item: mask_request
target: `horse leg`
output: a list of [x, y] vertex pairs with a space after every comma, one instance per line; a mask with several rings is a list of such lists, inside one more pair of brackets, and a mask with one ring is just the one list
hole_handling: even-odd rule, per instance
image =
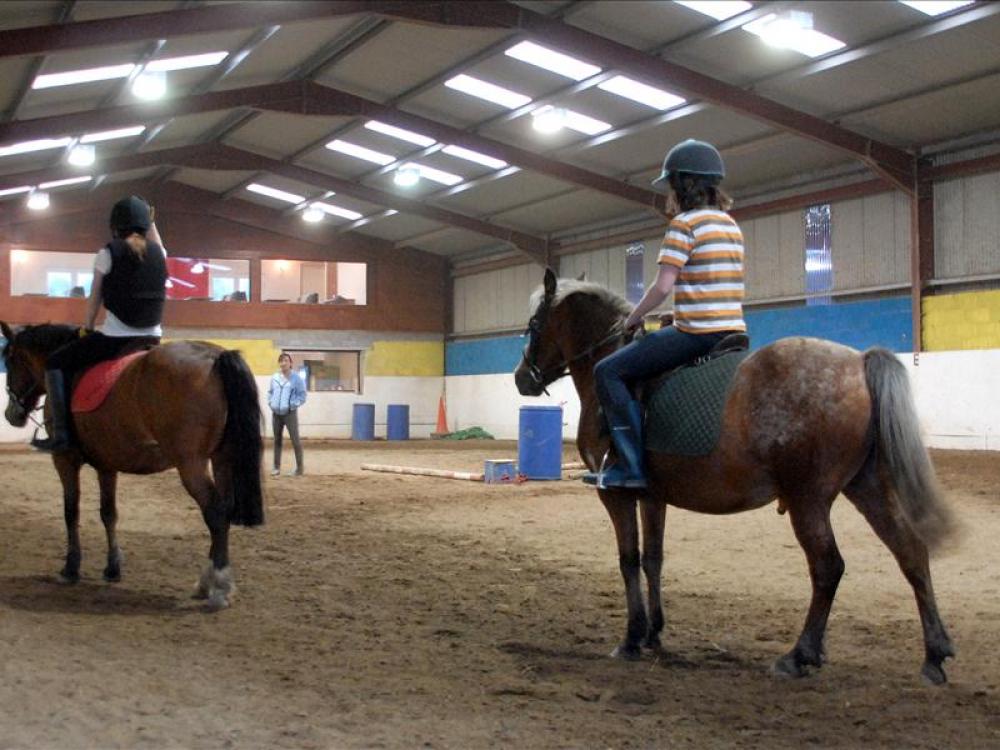
[[643, 499], [639, 503], [641, 517], [643, 542], [641, 564], [647, 583], [649, 628], [643, 645], [648, 648], [657, 649], [661, 648], [660, 635], [664, 626], [664, 620], [661, 596], [661, 576], [663, 561], [663, 550], [666, 504], [662, 502]]
[[942, 665], [946, 658], [955, 656], [954, 648], [939, 614], [934, 596], [929, 565], [929, 554], [925, 544], [907, 523], [892, 511], [890, 498], [879, 478], [875, 462], [870, 462], [845, 490], [845, 494], [864, 516], [878, 536], [894, 555], [901, 570], [913, 589], [922, 625], [925, 648], [925, 660], [921, 672], [928, 681], [936, 685], [944, 684], [948, 679]]
[[599, 495], [611, 518], [615, 531], [619, 555], [619, 564], [625, 585], [628, 616], [628, 623], [625, 639], [612, 653], [613, 657], [628, 660], [637, 660], [640, 656], [642, 639], [646, 637], [648, 630], [648, 621], [641, 593], [640, 580], [640, 559], [636, 510], [636, 500], [632, 494], [601, 490]]
[[98, 471], [98, 478], [100, 493], [100, 515], [106, 532], [108, 549], [107, 556], [107, 565], [103, 572], [103, 579], [108, 582], [117, 582], [121, 580], [121, 564], [123, 560], [123, 556], [117, 542], [116, 532], [117, 516], [116, 500], [117, 472], [111, 471]]
[[64, 516], [67, 533], [67, 551], [64, 566], [58, 577], [61, 583], [75, 583], [79, 581], [82, 555], [79, 534], [79, 505], [80, 493], [79, 476], [80, 464], [64, 454], [55, 454], [54, 463], [63, 488]]
[[208, 600], [208, 608], [213, 611], [229, 606], [229, 599], [235, 592], [228, 557], [229, 512], [209, 474], [207, 461], [200, 459], [180, 465], [178, 469], [184, 487], [199, 505], [211, 536], [210, 563], [203, 572], [195, 588], [194, 597]]
[[824, 637], [828, 618], [839, 582], [843, 574], [845, 565], [837, 547], [830, 520], [832, 497], [819, 502], [812, 499], [799, 499], [788, 506], [794, 532], [807, 557], [812, 585], [812, 598], [804, 627], [794, 648], [775, 663], [774, 669], [777, 674], [796, 677], [805, 676], [808, 666], [821, 667], [824, 659]]

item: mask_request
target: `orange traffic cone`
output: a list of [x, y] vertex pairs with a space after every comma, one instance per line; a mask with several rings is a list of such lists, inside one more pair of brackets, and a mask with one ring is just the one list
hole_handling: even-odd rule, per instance
[[447, 420], [445, 406], [444, 396], [443, 393], [439, 400], [436, 430], [432, 437], [439, 437], [448, 434]]

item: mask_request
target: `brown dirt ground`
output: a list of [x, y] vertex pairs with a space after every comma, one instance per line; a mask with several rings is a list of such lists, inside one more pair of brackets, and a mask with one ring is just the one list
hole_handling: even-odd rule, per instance
[[665, 654], [629, 664], [606, 658], [624, 631], [624, 600], [610, 524], [592, 490], [570, 481], [505, 486], [358, 471], [364, 461], [481, 471], [482, 459], [515, 456], [513, 443], [446, 444], [431, 442], [396, 443], [307, 445], [307, 477], [268, 479], [268, 524], [258, 530], [234, 530], [232, 552], [240, 590], [230, 610], [206, 615], [187, 597], [207, 552], [207, 532], [174, 473], [120, 480], [121, 540], [126, 556], [123, 582], [103, 585], [104, 543], [93, 472], [85, 472], [83, 512], [84, 580], [72, 587], [55, 584], [64, 546], [59, 483], [45, 456], [21, 452], [0, 452], [4, 488], [0, 524], [0, 748], [466, 748], [859, 747], [1000, 747], [1000, 591], [995, 552], [1000, 529], [1000, 459], [995, 454], [935, 453], [940, 476], [965, 529], [961, 545], [933, 565], [939, 602], [959, 651], [946, 688], [929, 688], [918, 677], [922, 654], [919, 625], [910, 591], [889, 554], [846, 501], [835, 504], [835, 525], [847, 567], [829, 627], [829, 662], [822, 671], [798, 682], [772, 678], [768, 667], [796, 638], [809, 597], [806, 565], [785, 518], [769, 509], [723, 518], [668, 511]]

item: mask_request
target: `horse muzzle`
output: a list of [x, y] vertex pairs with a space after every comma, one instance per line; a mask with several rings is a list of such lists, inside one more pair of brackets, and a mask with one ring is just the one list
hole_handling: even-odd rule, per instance
[[515, 379], [515, 384], [520, 394], [524, 396], [539, 396], [546, 391], [545, 386], [540, 373], [537, 368], [528, 366], [522, 362], [515, 371], [514, 375]]
[[5, 417], [12, 426], [20, 428], [24, 426], [27, 422], [27, 412], [13, 402], [9, 402], [5, 412]]

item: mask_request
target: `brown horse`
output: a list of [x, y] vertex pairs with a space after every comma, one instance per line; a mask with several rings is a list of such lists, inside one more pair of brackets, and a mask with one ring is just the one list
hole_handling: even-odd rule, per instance
[[[262, 446], [260, 409], [254, 377], [240, 354], [205, 342], [165, 343], [128, 365], [102, 405], [95, 411], [73, 415], [77, 449], [52, 455], [62, 486], [69, 549], [59, 578], [65, 582], [76, 582], [80, 575], [81, 550], [78, 531], [80, 467], [87, 462], [97, 470], [100, 490], [100, 514], [107, 534], [108, 552], [104, 580], [120, 581], [122, 556], [116, 537], [116, 488], [118, 472], [149, 474], [176, 467], [186, 490], [197, 501], [211, 535], [210, 562], [198, 581], [194, 596], [207, 599], [210, 610], [226, 607], [234, 590], [228, 556], [228, 535], [230, 523], [251, 526], [263, 523], [261, 475]], [[48, 355], [78, 335], [76, 327], [53, 325], [28, 326], [14, 332], [5, 322], [0, 324], [6, 343], [2, 354], [7, 370], [8, 404], [5, 417], [16, 428], [24, 425], [44, 391], [44, 366]]]
[[[855, 505], [893, 554], [914, 591], [923, 629], [926, 657], [921, 673], [935, 685], [947, 681], [942, 663], [955, 653], [935, 604], [927, 550], [947, 536], [951, 517], [939, 494], [934, 473], [921, 438], [905, 369], [890, 352], [876, 347], [863, 353], [831, 342], [805, 338], [786, 338], [752, 353], [739, 367], [726, 397], [720, 442], [708, 456], [684, 457], [646, 451], [648, 490], [598, 491], [615, 527], [628, 610], [626, 637], [613, 655], [629, 659], [638, 658], [641, 645], [658, 649], [663, 623], [660, 586], [666, 504], [698, 512], [724, 514], [756, 509], [778, 499], [780, 512], [788, 512], [796, 536], [807, 557], [812, 584], [812, 598], [803, 630], [794, 648], [775, 663], [775, 673], [799, 677], [823, 663], [826, 622], [844, 566], [830, 522], [830, 506], [841, 491]], [[582, 403], [577, 441], [580, 454], [591, 470], [596, 471], [610, 442], [602, 433], [593, 373], [593, 363], [623, 345], [622, 320], [632, 308], [622, 299], [595, 284], [558, 279], [547, 269], [542, 290], [534, 298], [527, 346], [514, 378], [521, 395], [537, 395], [569, 370]], [[640, 566], [647, 580], [649, 616], [640, 591]], [[642, 550], [640, 555], [637, 503], [641, 519]]]

